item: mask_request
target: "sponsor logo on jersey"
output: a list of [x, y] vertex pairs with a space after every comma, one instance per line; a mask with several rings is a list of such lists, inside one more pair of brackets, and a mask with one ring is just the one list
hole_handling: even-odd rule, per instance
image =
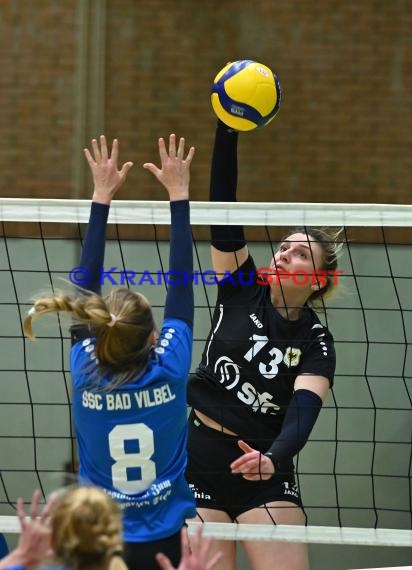
[[189, 486], [193, 494], [195, 499], [201, 499], [208, 500], [212, 500], [212, 498], [210, 494], [204, 492], [199, 490], [194, 484], [190, 483], [189, 482]]
[[[265, 414], [275, 414], [279, 411], [280, 407], [276, 404], [272, 402], [273, 396], [268, 392], [259, 392], [250, 382], [246, 381], [241, 384], [236, 391], [237, 398], [245, 404], [251, 407], [254, 412], [258, 412]], [[240, 377], [240, 368], [232, 359], [226, 356], [222, 356], [215, 363], [214, 371], [220, 379], [220, 383], [228, 390], [232, 390], [237, 387]]]
[[287, 347], [283, 358], [283, 362], [289, 367], [293, 367], [298, 365], [300, 361], [301, 355], [302, 354], [300, 349], [298, 348], [291, 347]]
[[297, 498], [299, 497], [297, 486], [296, 484], [292, 484], [288, 482], [282, 482], [283, 488], [284, 486], [284, 492], [283, 490], [284, 495], [289, 495], [294, 497]]
[[214, 367], [214, 371], [217, 376], [220, 377], [220, 383], [224, 385], [226, 389], [230, 390], [236, 386], [239, 380], [240, 376], [240, 372], [239, 367], [233, 360], [225, 356], [221, 356], [216, 362]]
[[256, 315], [253, 313], [249, 315], [250, 318], [255, 324], [259, 329], [263, 328], [263, 325]]

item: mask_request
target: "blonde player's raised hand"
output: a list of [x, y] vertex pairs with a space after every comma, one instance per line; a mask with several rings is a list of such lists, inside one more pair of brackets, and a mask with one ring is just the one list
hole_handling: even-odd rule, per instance
[[163, 138], [159, 138], [159, 151], [161, 166], [159, 169], [154, 163], [145, 163], [143, 167], [153, 173], [159, 181], [165, 187], [169, 194], [170, 201], [187, 200], [189, 196], [190, 168], [191, 162], [195, 151], [194, 147], [190, 147], [185, 159], [185, 140], [182, 136], [176, 149], [176, 137], [174, 133], [169, 136], [169, 149], [167, 150], [165, 142]]
[[91, 140], [92, 151], [86, 148], [83, 150], [91, 171], [94, 184], [93, 201], [105, 204], [109, 204], [119, 188], [124, 184], [128, 172], [133, 165], [132, 161], [124, 163], [119, 171], [118, 166], [119, 144], [117, 139], [113, 140], [111, 151], [109, 154], [106, 138], [104, 135], [100, 135], [99, 144], [96, 139]]

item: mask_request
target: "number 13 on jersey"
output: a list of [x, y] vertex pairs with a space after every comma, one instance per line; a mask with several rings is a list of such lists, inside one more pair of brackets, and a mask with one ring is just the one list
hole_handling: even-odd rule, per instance
[[[270, 379], [274, 378], [278, 373], [278, 365], [283, 361], [283, 355], [282, 351], [275, 347], [274, 347], [267, 352], [272, 358], [267, 364], [262, 361], [259, 364], [259, 371], [265, 378]], [[248, 339], [253, 341], [254, 343], [252, 347], [243, 357], [249, 362], [260, 352], [269, 341], [268, 336], [254, 334]]]

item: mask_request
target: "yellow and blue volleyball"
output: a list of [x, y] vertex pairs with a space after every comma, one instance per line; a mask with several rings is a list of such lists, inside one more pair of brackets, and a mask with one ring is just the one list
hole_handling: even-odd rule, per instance
[[211, 101], [214, 112], [221, 121], [231, 128], [238, 131], [248, 131], [267, 125], [275, 116], [278, 112], [281, 100], [281, 88], [277, 77], [270, 68], [263, 64], [250, 60], [240, 60], [226, 65], [215, 77], [212, 88]]

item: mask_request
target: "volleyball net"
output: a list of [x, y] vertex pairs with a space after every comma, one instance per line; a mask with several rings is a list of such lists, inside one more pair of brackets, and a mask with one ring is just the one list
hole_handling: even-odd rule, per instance
[[[296, 459], [297, 477], [308, 521], [307, 527], [226, 524], [205, 524], [205, 533], [222, 538], [241, 540], [284, 540], [344, 544], [412, 546], [411, 432], [412, 422], [412, 297], [411, 293], [412, 255], [411, 243], [412, 207], [396, 205], [224, 203], [192, 202], [191, 208], [195, 253], [195, 268], [200, 277], [195, 283], [195, 316], [193, 370], [199, 363], [211, 321], [217, 290], [206, 277], [211, 267], [207, 226], [244, 224], [251, 252], [258, 267], [267, 266], [286, 227], [343, 227], [338, 295], [326, 303], [326, 321], [336, 340], [337, 366], [334, 384], [307, 445]], [[44, 290], [70, 288], [72, 283], [83, 285], [78, 268], [82, 240], [89, 215], [90, 201], [0, 199], [0, 364], [0, 532], [19, 532], [14, 507], [19, 496], [29, 502], [33, 489], [40, 488], [45, 496], [76, 479], [76, 448], [70, 408], [69, 321], [54, 315], [35, 322], [36, 342], [26, 340], [22, 333], [22, 323], [35, 295]], [[102, 278], [103, 294], [114, 286], [129, 286], [146, 295], [152, 304], [157, 322], [161, 322], [166, 289], [169, 246], [167, 239], [170, 218], [168, 202], [113, 201], [110, 213], [104, 273]]]

